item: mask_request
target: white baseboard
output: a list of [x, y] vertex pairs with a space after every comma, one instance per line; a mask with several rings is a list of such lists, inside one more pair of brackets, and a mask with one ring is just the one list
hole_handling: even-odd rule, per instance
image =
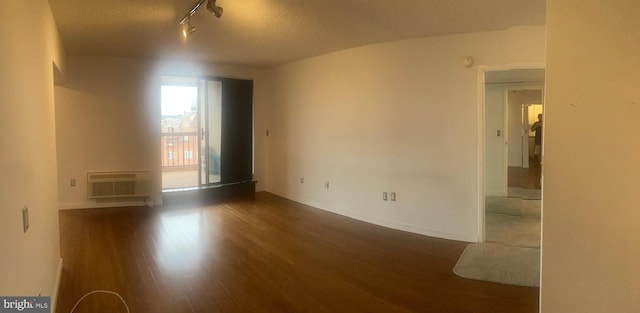
[[64, 259], [60, 258], [55, 282], [52, 291], [53, 291], [51, 295], [51, 313], [55, 313], [56, 309], [57, 302], [62, 274], [63, 268], [63, 260]]
[[316, 208], [334, 213], [358, 220], [392, 229], [414, 233], [427, 236], [459, 241], [471, 242], [475, 242], [477, 241], [475, 237], [466, 236], [462, 234], [438, 231], [420, 226], [404, 223], [390, 220], [381, 219], [350, 211], [336, 208], [327, 208], [315, 203], [311, 203], [310, 205]]
[[310, 201], [297, 200], [290, 195], [283, 195], [270, 191], [268, 191], [284, 198], [311, 206], [315, 208], [341, 215], [361, 221], [380, 226], [427, 236], [459, 241], [472, 242], [477, 242], [477, 234], [464, 234], [445, 232], [431, 229], [420, 226], [405, 223], [377, 218], [339, 208], [329, 207], [323, 204]]

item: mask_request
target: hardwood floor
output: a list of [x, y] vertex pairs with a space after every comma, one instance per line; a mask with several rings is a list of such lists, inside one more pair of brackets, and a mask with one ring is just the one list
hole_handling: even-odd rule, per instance
[[[462, 279], [451, 271], [467, 243], [433, 238], [389, 229], [358, 221], [296, 203], [267, 193], [258, 193], [255, 197], [239, 199], [216, 205], [188, 208], [119, 208], [60, 211], [61, 245], [64, 266], [57, 308], [57, 313], [68, 313], [79, 298], [89, 291], [100, 289], [118, 292], [127, 302], [132, 313], [185, 312], [434, 312], [538, 312], [538, 289]], [[94, 293], [83, 301], [74, 312], [126, 312], [116, 296]]]

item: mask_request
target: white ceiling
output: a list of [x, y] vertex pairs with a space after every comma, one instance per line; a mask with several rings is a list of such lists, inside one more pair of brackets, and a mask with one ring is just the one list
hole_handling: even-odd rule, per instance
[[198, 0], [49, 0], [55, 18], [67, 53], [73, 55], [96, 55], [185, 58], [224, 63], [269, 66], [340, 50], [370, 44], [412, 38], [479, 31], [500, 30], [519, 25], [539, 25], [545, 23], [545, 0], [218, 0], [217, 5], [224, 7], [224, 15], [219, 20], [206, 10], [206, 2], [190, 20], [198, 30], [184, 43], [180, 35], [178, 22]]

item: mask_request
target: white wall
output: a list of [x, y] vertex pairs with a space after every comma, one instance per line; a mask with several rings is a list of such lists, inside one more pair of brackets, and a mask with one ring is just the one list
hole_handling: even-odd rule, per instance
[[[44, 0], [28, 1], [0, 1], [0, 20], [4, 24], [0, 29], [0, 113], [1, 118], [0, 129], [2, 133], [0, 145], [4, 148], [0, 167], [0, 240], [0, 295], [37, 295], [41, 288], [44, 295], [55, 296], [60, 257], [59, 248], [56, 172], [56, 145], [54, 117], [54, 62], [61, 74], [64, 70], [64, 54], [48, 2]], [[26, 205], [29, 209], [30, 230], [23, 234], [21, 209]]]
[[[255, 153], [255, 177], [258, 181], [257, 190], [264, 189], [264, 119], [266, 107], [265, 96], [269, 92], [268, 81], [264, 79], [263, 70], [256, 68], [224, 65], [153, 61], [148, 59], [70, 56], [67, 60], [66, 83], [56, 87], [56, 115], [58, 139], [58, 175], [60, 208], [81, 208], [101, 206], [86, 199], [86, 172], [93, 170], [152, 170], [154, 202], [160, 203], [161, 181], [160, 134], [160, 76], [165, 75], [205, 75], [254, 79]], [[78, 184], [72, 188], [68, 181], [73, 178]]]
[[[506, 136], [505, 127], [505, 84], [486, 84], [485, 91], [485, 172], [485, 194], [490, 195], [495, 195], [506, 196], [507, 194], [505, 159], [505, 140]], [[497, 131], [500, 131], [500, 136], [497, 136]]]
[[547, 2], [548, 44], [544, 144], [543, 237], [541, 308], [544, 313], [565, 312], [597, 313], [604, 312], [640, 312], [640, 131], [638, 119], [640, 114], [640, 3], [636, 0], [591, 1], [571, 0], [553, 0]]
[[[479, 112], [477, 98], [477, 67], [467, 68], [463, 66], [463, 56], [472, 55], [478, 64], [506, 64], [544, 61], [545, 28], [538, 26], [513, 28], [509, 30], [406, 40], [345, 50], [281, 66], [274, 69], [273, 110], [269, 127], [272, 135], [268, 139], [267, 190], [291, 199], [357, 218], [392, 227], [440, 237], [473, 241], [477, 240], [478, 204], [478, 126]], [[381, 201], [382, 191], [397, 192], [397, 202]], [[305, 177], [305, 184], [298, 183], [300, 175]], [[323, 184], [329, 180], [330, 190], [324, 189]]]

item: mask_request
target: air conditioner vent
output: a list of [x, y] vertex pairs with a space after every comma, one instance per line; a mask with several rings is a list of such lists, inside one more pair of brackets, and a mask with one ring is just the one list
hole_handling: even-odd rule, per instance
[[133, 197], [149, 197], [151, 193], [150, 171], [130, 171], [128, 172], [91, 172], [87, 173], [88, 199], [94, 199]]

